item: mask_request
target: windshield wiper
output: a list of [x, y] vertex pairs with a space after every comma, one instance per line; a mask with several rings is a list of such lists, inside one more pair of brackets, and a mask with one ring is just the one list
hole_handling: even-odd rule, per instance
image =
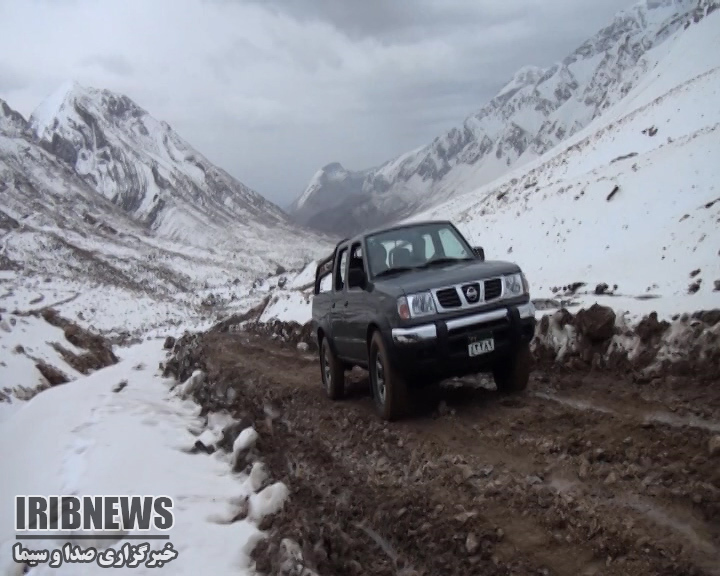
[[409, 267], [401, 267], [389, 268], [378, 273], [374, 276], [377, 278], [395, 273], [404, 272], [417, 269], [416, 267]]

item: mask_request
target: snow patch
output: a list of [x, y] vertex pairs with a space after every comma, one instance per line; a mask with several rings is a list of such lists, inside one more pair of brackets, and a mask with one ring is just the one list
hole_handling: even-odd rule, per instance
[[[255, 543], [263, 536], [254, 520], [280, 510], [288, 492], [284, 485], [275, 483], [256, 495], [252, 490], [260, 485], [249, 481], [249, 475], [233, 473], [227, 461], [221, 457], [191, 454], [179, 448], [188, 429], [202, 424], [195, 403], [185, 403], [168, 391], [170, 382], [158, 376], [153, 368], [135, 369], [139, 365], [157, 367], [163, 356], [160, 342], [153, 341], [123, 350], [120, 363], [91, 375], [41, 393], [0, 423], [0, 451], [3, 455], [3, 480], [0, 490], [0, 518], [13, 518], [14, 494], [165, 494], [173, 497], [175, 522], [170, 539], [178, 555], [167, 568], [174, 574], [252, 574], [252, 564], [249, 555]], [[0, 528], [0, 565], [8, 572], [9, 567], [18, 568], [12, 560], [13, 526], [6, 522]], [[55, 569], [40, 565], [32, 570], [38, 574], [88, 574], [97, 572], [97, 566], [67, 564]], [[249, 497], [252, 517], [233, 522], [239, 503]], [[116, 393], [113, 389], [122, 379], [128, 384]], [[213, 418], [215, 425], [228, 418], [225, 414]], [[36, 468], [36, 462], [42, 462], [42, 475]], [[108, 542], [97, 542], [99, 548], [107, 546]], [[63, 410], [61, 406], [72, 406], [73, 410]], [[118, 462], [132, 463], [118, 468]]]

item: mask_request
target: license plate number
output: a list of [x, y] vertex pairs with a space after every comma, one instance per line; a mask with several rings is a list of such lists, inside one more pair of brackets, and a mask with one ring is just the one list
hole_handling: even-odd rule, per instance
[[469, 355], [470, 357], [486, 354], [494, 351], [494, 339], [492, 338], [485, 339], [469, 343], [468, 347]]

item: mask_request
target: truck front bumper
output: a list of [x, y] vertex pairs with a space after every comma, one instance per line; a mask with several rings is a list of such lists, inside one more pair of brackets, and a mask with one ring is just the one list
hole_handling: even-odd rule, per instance
[[[511, 356], [519, 347], [530, 342], [534, 335], [536, 325], [535, 308], [531, 301], [523, 304], [507, 305], [491, 310], [440, 320], [405, 328], [393, 328], [391, 332], [393, 361], [401, 371], [407, 374], [427, 375], [436, 378], [461, 376], [486, 370], [502, 358]], [[471, 341], [492, 341], [492, 350], [472, 357], [469, 351]]]

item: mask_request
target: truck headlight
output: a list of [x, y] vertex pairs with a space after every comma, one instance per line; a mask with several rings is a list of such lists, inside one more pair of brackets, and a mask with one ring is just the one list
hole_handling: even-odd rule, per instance
[[431, 292], [423, 292], [398, 298], [397, 304], [398, 314], [403, 319], [407, 319], [436, 314], [437, 312]]
[[515, 297], [524, 295], [529, 293], [529, 288], [527, 280], [522, 272], [510, 275], [504, 277], [505, 285], [505, 291], [506, 297]]

